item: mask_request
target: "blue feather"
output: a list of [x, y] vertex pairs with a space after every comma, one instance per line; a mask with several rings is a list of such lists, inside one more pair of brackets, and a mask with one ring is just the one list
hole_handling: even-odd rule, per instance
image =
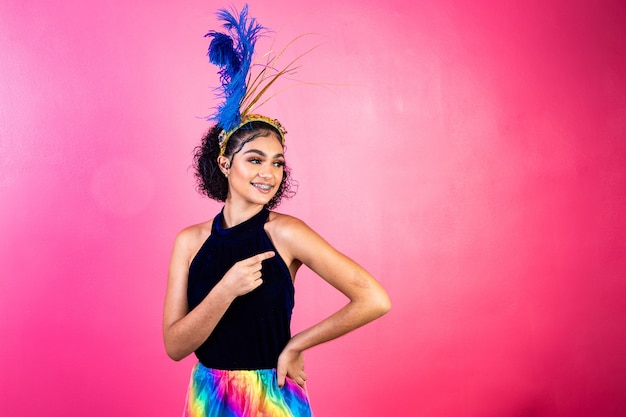
[[211, 63], [218, 66], [223, 67], [232, 68], [235, 73], [240, 69], [240, 61], [233, 47], [233, 40], [227, 35], [217, 32], [212, 32], [208, 34], [213, 37], [213, 39], [210, 44], [208, 56]]
[[248, 7], [246, 4], [237, 17], [226, 9], [220, 9], [216, 14], [219, 20], [223, 21], [222, 27], [229, 33], [224, 33], [213, 31], [208, 32], [205, 37], [213, 37], [207, 54], [211, 63], [221, 67], [219, 71], [221, 87], [218, 88], [219, 95], [224, 101], [218, 106], [215, 114], [209, 117], [228, 132], [238, 126], [241, 120], [241, 105], [247, 90], [246, 82], [252, 61], [256, 40], [265, 29], [252, 18], [248, 19]]

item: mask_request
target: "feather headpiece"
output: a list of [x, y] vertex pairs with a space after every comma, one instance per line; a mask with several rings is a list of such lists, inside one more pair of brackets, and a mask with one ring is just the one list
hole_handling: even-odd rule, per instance
[[[291, 61], [283, 69], [277, 69], [276, 64], [291, 42], [278, 54], [267, 53], [265, 63], [253, 63], [254, 46], [258, 38], [269, 30], [257, 22], [255, 18], [249, 18], [246, 4], [238, 15], [235, 10], [231, 12], [225, 9], [220, 9], [216, 14], [226, 32], [209, 31], [204, 37], [212, 37], [207, 54], [211, 63], [218, 66], [221, 86], [217, 88], [219, 97], [224, 101], [216, 108], [216, 112], [208, 119], [216, 122], [222, 129], [219, 137], [220, 155], [224, 154], [227, 142], [231, 135], [245, 124], [254, 121], [263, 121], [275, 127], [281, 135], [280, 139], [283, 144], [286, 131], [276, 119], [252, 113], [253, 109], [263, 104], [271, 97], [260, 100], [276, 80], [286, 75], [293, 74], [297, 68], [295, 64], [303, 54]], [[251, 74], [253, 67], [260, 68], [256, 75]]]

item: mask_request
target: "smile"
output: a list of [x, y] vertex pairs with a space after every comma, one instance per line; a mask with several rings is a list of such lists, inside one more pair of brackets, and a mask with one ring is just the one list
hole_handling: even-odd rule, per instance
[[273, 187], [272, 185], [266, 184], [252, 183], [253, 186], [259, 189], [264, 191], [268, 191], [272, 189]]

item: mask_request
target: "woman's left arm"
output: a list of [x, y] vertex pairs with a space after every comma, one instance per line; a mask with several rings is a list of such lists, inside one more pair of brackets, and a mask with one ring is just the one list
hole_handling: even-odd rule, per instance
[[281, 226], [275, 235], [278, 251], [283, 247], [288, 262], [301, 262], [346, 296], [349, 302], [335, 313], [313, 326], [293, 336], [281, 354], [278, 361], [278, 378], [279, 386], [283, 386], [285, 376], [289, 376], [302, 386], [306, 378], [303, 368], [303, 351], [314, 346], [336, 338], [370, 322], [388, 312], [391, 306], [390, 300], [385, 290], [364, 268], [334, 248], [303, 222], [292, 217], [284, 216], [281, 220]]

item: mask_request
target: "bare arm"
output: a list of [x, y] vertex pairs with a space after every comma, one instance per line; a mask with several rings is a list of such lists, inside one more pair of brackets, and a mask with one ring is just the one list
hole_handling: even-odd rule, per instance
[[304, 223], [296, 219], [287, 217], [276, 233], [277, 248], [281, 253], [285, 252], [289, 262], [301, 262], [307, 266], [348, 298], [348, 303], [336, 312], [315, 325], [293, 336], [281, 354], [278, 365], [279, 386], [283, 384], [286, 374], [302, 386], [307, 375], [303, 372], [302, 352], [309, 348], [341, 336], [385, 314], [392, 307], [387, 293], [369, 273], [355, 262], [335, 249]]
[[191, 260], [197, 251], [203, 239], [199, 238], [198, 227], [193, 227], [183, 231], [177, 236], [172, 253], [169, 270], [168, 284], [165, 299], [163, 323], [163, 333], [166, 352], [173, 360], [181, 360], [197, 349], [210, 335], [234, 299], [238, 296], [248, 293], [261, 285], [261, 262], [273, 256], [274, 252], [265, 252], [239, 262], [232, 267], [208, 294], [200, 304], [190, 311], [187, 302], [187, 287], [188, 271]]

